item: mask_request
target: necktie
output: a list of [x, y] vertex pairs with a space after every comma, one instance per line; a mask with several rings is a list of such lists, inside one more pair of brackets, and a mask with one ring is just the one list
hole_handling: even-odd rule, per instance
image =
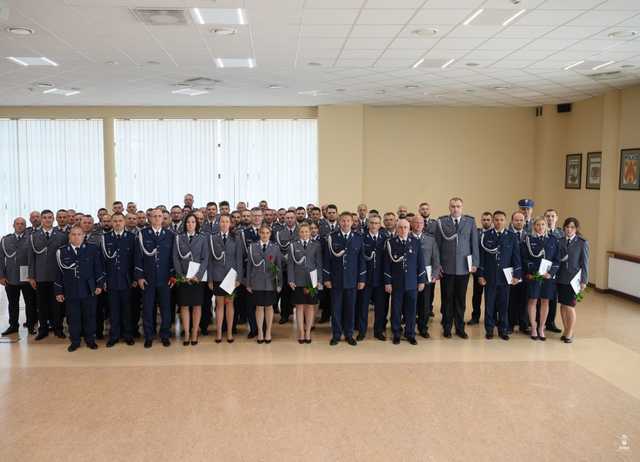
[[344, 239], [347, 240], [348, 238], [348, 234], [343, 234]]
[[290, 237], [293, 237], [293, 230], [290, 229], [289, 232], [290, 230]]
[[51, 239], [50, 238], [50, 234], [49, 232], [45, 232], [46, 241], [47, 240]]
[[266, 248], [267, 246], [266, 244], [262, 244], [262, 251], [265, 252], [266, 252]]
[[118, 240], [121, 238], [121, 234], [116, 234], [117, 241]]
[[160, 234], [160, 232], [158, 231], [156, 232], [155, 233], [156, 237], [158, 238]]
[[224, 234], [223, 235], [223, 245], [225, 245], [226, 247], [227, 237], [226, 233]]
[[459, 219], [457, 218], [455, 218], [454, 221], [455, 230], [457, 233], [459, 224]]
[[307, 247], [307, 242], [305, 241], [303, 241], [303, 248], [306, 249]]
[[189, 243], [191, 243], [193, 238], [193, 235], [189, 235]]

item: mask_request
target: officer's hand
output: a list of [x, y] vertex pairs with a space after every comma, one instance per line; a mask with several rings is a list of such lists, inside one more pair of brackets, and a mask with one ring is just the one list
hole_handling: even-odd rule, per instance
[[550, 279], [551, 277], [551, 276], [548, 272], [544, 274], [543, 277], [545, 279]]
[[278, 287], [277, 289], [277, 293], [280, 293], [282, 289], [283, 288]]
[[29, 279], [29, 283], [34, 290], [36, 289], [37, 285], [36, 281], [34, 280], [36, 279]]
[[324, 285], [326, 288], [331, 289], [332, 287], [332, 285], [330, 281], [326, 281], [325, 280]]
[[142, 278], [137, 281], [139, 287], [143, 290], [144, 290], [147, 283], [147, 281], [143, 278]]
[[357, 285], [357, 290], [361, 290], [364, 289], [365, 285], [365, 283], [363, 282], [359, 282]]
[[480, 277], [478, 278], [478, 282], [481, 286], [485, 286], [487, 283], [485, 278], [484, 277]]
[[235, 282], [235, 287], [238, 287], [240, 284], [240, 282], [238, 281]]
[[64, 302], [64, 295], [57, 295], [56, 298], [57, 302], [62, 303]]
[[290, 281], [289, 285], [293, 291], [294, 289], [295, 291], [296, 286], [295, 283], [291, 282]]
[[100, 295], [102, 291], [102, 289], [98, 287], [98, 288], [95, 289], [95, 295]]
[[318, 283], [317, 285], [317, 289], [320, 290], [322, 290], [323, 285], [321, 284], [323, 283]]
[[587, 285], [585, 283], [581, 283], [580, 286], [580, 290], [583, 291], [586, 287]]
[[170, 277], [168, 282], [168, 286], [171, 288], [173, 288], [176, 282], [176, 278], [174, 277]]
[[7, 278], [3, 277], [4, 278], [0, 278], [0, 285], [1, 285], [5, 286], [7, 283]]
[[513, 277], [511, 283], [512, 285], [516, 285], [520, 283], [521, 281], [520, 279]]
[[423, 283], [419, 283], [418, 286], [418, 291], [421, 292], [424, 290], [425, 286], [425, 284]]
[[472, 266], [470, 271], [471, 273], [475, 273], [477, 271], [477, 267], [476, 266]]
[[392, 285], [390, 284], [385, 284], [385, 292], [391, 294], [392, 292]]
[[252, 288], [247, 286], [246, 288], [247, 292], [252, 293], [253, 293], [253, 292]]
[[139, 284], [135, 281], [133, 281], [131, 285], [132, 288], [136, 288], [138, 285]]
[[195, 275], [194, 277], [190, 279], [191, 282], [196, 283], [200, 282], [199, 277], [198, 279]]
[[211, 282], [208, 282], [208, 286], [210, 290], [213, 290], [213, 281], [209, 281]]

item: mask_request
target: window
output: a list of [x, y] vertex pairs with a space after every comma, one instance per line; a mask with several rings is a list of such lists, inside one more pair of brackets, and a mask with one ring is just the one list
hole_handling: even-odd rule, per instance
[[0, 222], [6, 232], [11, 231], [14, 217], [21, 216], [27, 219], [31, 210], [69, 208], [93, 214], [105, 201], [102, 120], [58, 120], [24, 119], [14, 120], [0, 119], [0, 201]]

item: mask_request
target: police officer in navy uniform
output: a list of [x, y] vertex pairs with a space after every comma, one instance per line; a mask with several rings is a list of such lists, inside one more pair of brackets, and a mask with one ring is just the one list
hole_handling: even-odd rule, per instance
[[328, 236], [323, 259], [324, 283], [331, 293], [332, 318], [331, 316], [332, 332], [331, 345], [337, 345], [343, 334], [347, 343], [353, 346], [358, 344], [353, 337], [355, 308], [357, 290], [361, 290], [365, 287], [366, 275], [366, 263], [364, 257], [363, 239], [361, 235], [351, 231], [353, 220], [350, 212], [345, 211], [340, 214], [339, 229]]
[[[558, 218], [558, 212], [554, 209], [547, 209], [544, 214], [545, 221], [547, 222], [547, 233], [560, 241], [560, 240], [564, 238], [564, 234], [563, 229], [557, 226]], [[556, 293], [549, 301], [549, 312], [546, 323], [546, 330], [556, 333], [560, 333], [561, 329], [556, 325], [555, 321], [557, 314], [557, 309], [558, 295], [556, 289]], [[539, 311], [538, 313], [538, 319], [539, 317]]]
[[58, 273], [55, 285], [56, 300], [60, 303], [65, 303], [67, 310], [67, 318], [71, 343], [68, 349], [69, 353], [75, 351], [80, 345], [80, 337], [82, 332], [87, 346], [91, 349], [97, 349], [95, 338], [96, 321], [95, 320], [96, 298], [102, 291], [104, 280], [103, 266], [99, 248], [91, 244], [84, 243], [84, 233], [81, 227], [73, 226], [69, 233], [69, 243], [56, 251], [56, 258], [58, 266]]
[[[518, 284], [522, 279], [522, 269], [520, 253], [520, 244], [516, 235], [511, 231], [506, 229], [506, 214], [501, 211], [495, 211], [493, 215], [494, 228], [484, 231], [480, 236], [480, 264], [478, 268], [478, 275], [479, 283], [485, 288], [485, 337], [489, 339], [493, 338], [496, 321], [496, 313], [499, 313], [498, 334], [504, 340], [509, 340], [509, 325], [508, 314], [510, 285]], [[511, 268], [511, 277], [507, 278], [504, 270]]]
[[[468, 325], [478, 325], [481, 315], [481, 309], [482, 297], [484, 289], [483, 285], [479, 283], [479, 276], [477, 272], [472, 275], [473, 282], [472, 305], [472, 315], [470, 321], [467, 322]], [[481, 217], [481, 226], [477, 230], [479, 240], [483, 233], [491, 229], [493, 225], [493, 216], [491, 212], [484, 212]]]
[[[509, 303], [509, 311], [508, 315], [509, 321], [509, 334], [513, 333], [515, 326], [519, 325], [519, 332], [523, 334], [530, 334], [530, 329], [527, 309], [526, 286], [527, 281], [523, 279], [522, 283], [510, 286]], [[522, 256], [522, 244], [528, 234], [524, 228], [525, 220], [524, 213], [517, 211], [512, 214], [509, 229], [516, 237], [521, 249], [521, 258]]]
[[35, 293], [28, 282], [28, 258], [31, 250], [28, 235], [26, 231], [26, 220], [21, 217], [14, 219], [14, 232], [6, 235], [0, 241], [0, 284], [4, 285], [8, 301], [9, 327], [1, 334], [4, 336], [19, 332], [19, 301], [21, 292], [24, 298], [26, 307], [26, 324], [29, 334], [35, 333], [35, 325], [37, 321], [37, 314], [35, 304]]
[[41, 214], [41, 227], [29, 234], [31, 250], [29, 254], [29, 277], [31, 286], [35, 289], [39, 323], [38, 334], [35, 339], [40, 340], [47, 338], [50, 324], [57, 338], [65, 338], [63, 331], [62, 321], [63, 317], [62, 306], [56, 299], [54, 284], [58, 276], [58, 265], [56, 257], [56, 250], [67, 243], [67, 234], [53, 228], [53, 211], [44, 209]]
[[422, 250], [426, 268], [430, 267], [425, 276], [425, 289], [417, 294], [417, 304], [416, 308], [417, 312], [418, 331], [423, 338], [429, 338], [428, 327], [430, 304], [433, 296], [430, 292], [432, 287], [439, 276], [441, 268], [438, 246], [434, 236], [424, 231], [424, 221], [422, 216], [413, 216], [411, 220], [412, 236], [419, 240]]
[[125, 229], [125, 219], [122, 213], [117, 212], [112, 215], [113, 230], [102, 235], [100, 246], [105, 264], [106, 280], [106, 290], [109, 308], [110, 328], [109, 339], [106, 346], [111, 348], [123, 337], [128, 346], [135, 343], [133, 337], [133, 322], [130, 298], [134, 283], [134, 277], [133, 273], [136, 236]]
[[525, 228], [526, 233], [531, 234], [533, 230], [533, 209], [535, 202], [531, 199], [522, 199], [518, 201], [518, 205], [520, 212], [524, 215], [525, 219], [524, 230]]
[[156, 333], [153, 315], [157, 305], [160, 305], [161, 320], [160, 335], [163, 346], [170, 347], [170, 327], [171, 323], [170, 290], [175, 283], [172, 253], [175, 235], [171, 232], [162, 228], [163, 212], [158, 207], [150, 213], [151, 226], [139, 231], [134, 260], [135, 264], [134, 275], [138, 284], [143, 291], [143, 321], [145, 341], [144, 345], [146, 349], [151, 347]]
[[338, 210], [336, 204], [328, 204], [325, 210], [326, 216], [327, 217], [320, 220], [319, 223], [320, 237], [326, 238], [330, 234], [338, 230], [339, 226], [337, 219]]
[[417, 345], [415, 337], [415, 328], [417, 293], [424, 290], [426, 278], [426, 266], [420, 241], [409, 234], [410, 226], [408, 220], [403, 218], [399, 220], [396, 226], [396, 235], [386, 241], [384, 252], [384, 273], [385, 291], [391, 295], [391, 321], [394, 344], [399, 344], [402, 331], [401, 320], [405, 320], [404, 335], [410, 344]]
[[435, 236], [438, 243], [443, 274], [441, 281], [443, 297], [443, 329], [445, 338], [451, 338], [451, 328], [455, 323], [456, 335], [464, 339], [469, 338], [464, 329], [464, 315], [466, 307], [466, 296], [469, 274], [475, 272], [479, 263], [478, 236], [474, 217], [462, 214], [463, 202], [461, 198], [455, 197], [449, 200], [450, 215], [439, 217], [438, 222], [438, 231]]
[[384, 261], [383, 252], [385, 240], [380, 232], [381, 222], [379, 215], [371, 215], [367, 221], [369, 230], [363, 235], [363, 254], [366, 264], [366, 279], [364, 288], [358, 291], [357, 298], [357, 305], [356, 326], [359, 332], [356, 340], [361, 341], [365, 338], [368, 325], [369, 305], [373, 301], [374, 309], [374, 324], [373, 329], [374, 337], [382, 341], [386, 341], [385, 332], [388, 314], [388, 306], [385, 302], [383, 274], [383, 267]]
[[[283, 277], [288, 280], [287, 270], [288, 260], [289, 244], [299, 239], [298, 229], [295, 212], [290, 210], [285, 213], [285, 227], [276, 232], [276, 242], [279, 246], [283, 257]], [[280, 296], [280, 304], [281, 312], [279, 324], [283, 324], [288, 322], [293, 310], [293, 306], [291, 300], [293, 290], [288, 284], [284, 284]]]

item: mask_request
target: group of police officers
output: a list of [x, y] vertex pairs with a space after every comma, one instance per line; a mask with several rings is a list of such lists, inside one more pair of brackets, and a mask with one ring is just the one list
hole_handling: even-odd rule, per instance
[[[505, 212], [483, 213], [479, 229], [474, 218], [463, 213], [463, 199], [454, 196], [449, 202], [449, 214], [434, 220], [429, 204], [423, 201], [414, 214], [402, 205], [396, 212], [380, 213], [361, 203], [354, 214], [331, 205], [271, 209], [264, 200], [251, 210], [241, 201], [233, 211], [227, 201], [195, 208], [193, 195], [186, 194], [183, 205], [138, 210], [135, 203], [114, 202], [111, 211], [99, 209], [96, 223], [90, 215], [70, 210], [31, 212], [28, 227], [25, 218], [14, 219], [14, 230], [0, 241], [0, 284], [4, 285], [8, 300], [9, 326], [1, 335], [15, 335], [19, 329], [19, 302], [21, 293], [25, 302], [26, 328], [40, 342], [51, 333], [63, 339], [65, 317], [71, 342], [69, 352], [78, 349], [83, 337], [88, 348], [97, 349], [96, 339], [104, 339], [105, 320], [109, 319], [108, 348], [122, 341], [131, 346], [140, 335], [139, 326], [141, 317], [145, 348], [151, 347], [158, 333], [163, 346], [169, 346], [177, 307], [194, 317], [183, 317], [182, 333], [187, 339], [183, 345], [197, 345], [198, 335], [207, 335], [216, 312], [216, 342], [221, 342], [223, 329], [231, 343], [239, 325], [248, 325], [248, 337], [263, 343], [271, 342], [269, 309], [280, 313], [279, 324], [287, 324], [295, 308], [310, 307], [312, 311], [297, 311], [300, 343], [310, 343], [317, 304], [321, 313], [319, 323], [331, 322], [331, 346], [343, 340], [353, 346], [367, 336], [370, 306], [374, 310], [373, 337], [385, 342], [389, 317], [393, 344], [399, 344], [402, 337], [415, 346], [417, 334], [427, 339], [436, 282], [440, 282], [443, 336], [468, 338], [464, 325], [479, 324], [483, 294], [485, 337], [491, 340], [497, 327], [499, 337], [508, 341], [516, 326], [534, 340], [546, 340], [545, 330], [561, 332], [555, 323], [557, 301], [562, 306], [563, 342], [572, 342], [577, 292], [568, 290], [574, 277], [579, 277], [581, 291], [588, 281], [588, 242], [580, 235], [577, 219], [568, 217], [563, 228], [557, 228], [558, 212], [548, 209], [542, 218], [533, 219], [533, 200], [521, 199], [508, 224]], [[473, 309], [470, 321], [465, 322], [466, 296], [470, 273], [473, 278]], [[550, 267], [539, 274], [542, 261], [550, 261]]]

